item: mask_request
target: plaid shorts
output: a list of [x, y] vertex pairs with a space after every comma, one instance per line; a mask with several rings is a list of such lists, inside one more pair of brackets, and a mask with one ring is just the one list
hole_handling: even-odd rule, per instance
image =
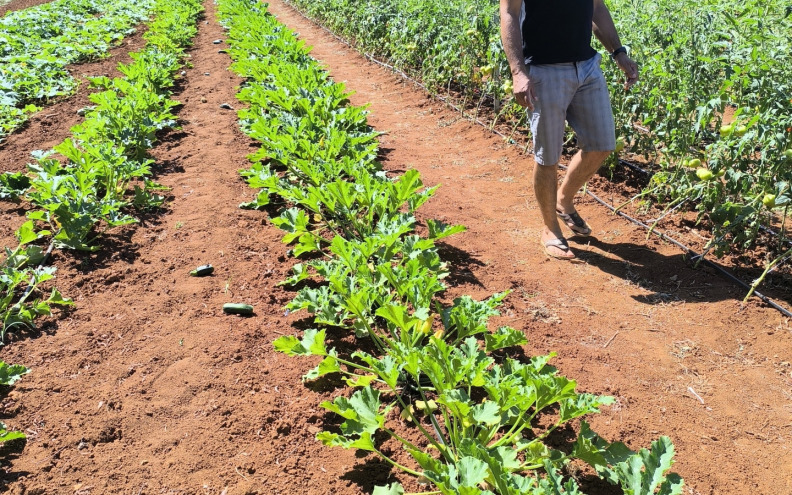
[[574, 130], [579, 146], [583, 151], [611, 151], [615, 149], [615, 128], [611, 104], [606, 82], [600, 67], [601, 55], [597, 54], [587, 61], [555, 64], [528, 65], [529, 73], [538, 101], [534, 101], [534, 111], [528, 110], [533, 138], [533, 144], [536, 163], [540, 165], [556, 165], [561, 157], [566, 120]]

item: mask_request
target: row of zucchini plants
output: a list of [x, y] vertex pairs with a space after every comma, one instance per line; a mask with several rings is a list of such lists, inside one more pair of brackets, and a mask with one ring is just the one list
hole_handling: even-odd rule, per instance
[[[787, 224], [792, 195], [792, 106], [790, 95], [792, 11], [786, 1], [690, 0], [664, 0], [653, 2], [610, 0], [609, 4], [619, 29], [641, 69], [641, 80], [629, 93], [622, 90], [623, 75], [611, 61], [602, 65], [610, 84], [618, 135], [632, 156], [642, 155], [655, 176], [640, 196], [642, 208], [654, 204], [667, 211], [680, 205], [697, 212], [699, 222], [712, 232], [707, 248], [718, 256], [733, 250], [750, 249], [769, 229]], [[468, 107], [505, 100], [497, 118], [519, 122], [525, 114], [511, 99], [512, 90], [509, 69], [501, 46], [497, 0], [451, 0], [444, 2], [425, 2], [417, 0], [289, 0], [292, 4], [365, 51], [384, 60], [424, 82], [431, 91], [458, 94]], [[785, 246], [783, 241], [770, 246], [773, 250]]]
[[111, 79], [106, 77], [92, 78], [91, 84], [105, 89], [89, 96], [95, 106], [88, 112], [84, 121], [71, 129], [73, 135], [47, 152], [34, 152], [35, 162], [28, 165], [27, 172], [10, 172], [0, 175], [0, 199], [11, 201], [28, 201], [27, 219], [16, 232], [18, 245], [15, 249], [5, 248], [5, 257], [0, 264], [0, 346], [4, 343], [6, 332], [23, 327], [35, 327], [34, 319], [50, 314], [53, 306], [73, 305], [55, 288], [44, 294], [40, 286], [54, 278], [55, 266], [42, 266], [53, 248], [95, 251], [101, 248], [95, 241], [101, 233], [113, 227], [136, 222], [131, 210], [158, 207], [164, 198], [156, 193], [164, 188], [151, 180], [152, 161], [146, 152], [155, 144], [157, 131], [176, 127], [177, 121], [171, 111], [178, 103], [170, 98], [170, 91], [184, 58], [184, 51], [197, 32], [196, 22], [203, 9], [199, 0], [157, 0], [153, 10], [155, 16], [145, 36], [146, 48], [132, 55], [133, 63], [118, 66], [124, 77]]
[[[320, 405], [344, 419], [339, 430], [332, 426], [316, 435], [326, 445], [371, 452], [423, 483], [432, 483], [432, 494], [582, 494], [576, 479], [564, 475], [564, 466], [576, 459], [587, 462], [603, 478], [622, 487], [628, 494], [681, 494], [683, 482], [677, 474], [667, 472], [673, 461], [674, 445], [664, 436], [636, 454], [621, 443], [609, 443], [591, 430], [586, 422], [572, 422], [614, 401], [611, 397], [578, 392], [574, 381], [560, 375], [549, 363], [554, 354], [518, 359], [505, 357], [504, 349], [527, 343], [524, 332], [505, 326], [491, 332], [488, 322], [508, 293], [496, 294], [482, 302], [464, 295], [447, 304], [443, 298], [449, 266], [439, 256], [436, 242], [465, 228], [427, 219], [423, 236], [415, 212], [437, 189], [425, 187], [415, 169], [399, 175], [386, 172], [378, 161], [378, 134], [367, 125], [367, 110], [350, 105], [345, 85], [334, 83], [294, 34], [267, 13], [266, 5], [254, 0], [218, 0], [220, 21], [227, 30], [232, 69], [246, 80], [237, 96], [248, 107], [239, 111], [241, 129], [262, 145], [251, 157], [252, 167], [241, 172], [251, 187], [259, 189], [256, 199], [241, 206], [269, 211], [274, 224], [286, 232], [282, 239], [301, 260], [286, 283], [298, 292], [286, 308], [311, 312], [317, 328], [275, 340], [275, 350], [293, 356], [311, 356], [320, 362], [303, 377], [308, 381], [331, 375], [340, 376], [350, 389]], [[562, 451], [550, 447], [548, 440], [555, 430], [579, 424], [576, 442]], [[377, 494], [405, 493], [401, 483], [375, 488]], [[354, 339], [354, 351], [332, 346], [342, 340]], [[400, 445], [412, 460], [400, 461], [404, 454], [393, 450]]]
[[24, 123], [30, 114], [38, 110], [38, 106], [54, 98], [70, 94], [79, 83], [65, 70], [67, 65], [104, 57], [111, 45], [119, 43], [126, 35], [134, 32], [136, 25], [148, 17], [155, 4], [154, 0], [122, 0], [111, 2], [100, 0], [57, 0], [50, 3], [10, 13], [0, 19], [0, 140]]

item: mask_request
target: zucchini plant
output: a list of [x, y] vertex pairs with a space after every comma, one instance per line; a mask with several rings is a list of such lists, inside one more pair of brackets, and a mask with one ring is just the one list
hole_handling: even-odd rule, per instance
[[[3, 361], [0, 361], [0, 386], [7, 387], [11, 386], [24, 376], [31, 371], [29, 369], [21, 365], [9, 365]], [[26, 438], [26, 436], [23, 432], [17, 431], [9, 431], [4, 423], [0, 421], [0, 443], [2, 443], [13, 440]]]
[[[8, 331], [22, 327], [33, 327], [36, 317], [50, 314], [53, 307], [74, 304], [54, 288], [44, 294], [41, 287], [54, 278], [56, 267], [40, 265], [47, 256], [40, 243], [52, 247], [97, 251], [97, 231], [135, 222], [130, 209], [157, 207], [164, 199], [155, 192], [163, 188], [150, 179], [152, 162], [145, 152], [156, 142], [156, 131], [176, 126], [176, 117], [169, 112], [177, 103], [170, 99], [169, 89], [175, 82], [175, 74], [183, 59], [183, 51], [197, 31], [195, 22], [202, 9], [199, 0], [159, 0], [149, 5], [146, 1], [139, 4], [156, 15], [144, 37], [148, 43], [142, 52], [132, 55], [133, 63], [119, 67], [125, 78], [94, 78], [95, 85], [104, 85], [105, 91], [90, 95], [96, 106], [89, 111], [86, 120], [72, 129], [72, 135], [49, 152], [33, 152], [34, 163], [29, 164], [27, 173], [11, 172], [0, 175], [0, 199], [15, 201], [27, 200], [32, 206], [26, 220], [16, 233], [19, 244], [15, 249], [5, 248], [5, 259], [0, 266], [0, 343]], [[93, 1], [81, 0], [83, 14], [92, 16], [103, 11]], [[68, 2], [56, 2], [47, 8], [56, 9], [68, 8]], [[49, 30], [41, 36], [59, 32], [58, 25], [41, 28]], [[81, 23], [80, 18], [67, 16], [64, 22]], [[53, 158], [56, 151], [64, 157], [63, 161]], [[124, 23], [117, 19], [113, 23], [117, 28]], [[123, 2], [116, 7], [122, 11]]]
[[9, 13], [0, 19], [0, 98], [0, 140], [26, 121], [29, 115], [54, 98], [70, 94], [77, 87], [77, 82], [66, 70], [67, 65], [104, 57], [111, 46], [117, 44], [126, 36], [135, 31], [135, 25], [147, 18], [155, 5], [155, 0], [122, 0], [111, 2], [96, 0], [57, 0], [52, 2]]
[[[632, 452], [623, 444], [606, 442], [582, 422], [575, 444], [565, 452], [552, 448], [545, 441], [555, 430], [612, 402], [610, 397], [578, 392], [574, 381], [560, 375], [549, 363], [553, 354], [524, 360], [504, 358], [502, 349], [527, 343], [524, 333], [506, 326], [491, 332], [488, 323], [508, 293], [496, 294], [482, 302], [463, 295], [449, 305], [442, 302], [447, 264], [439, 257], [436, 242], [465, 228], [427, 219], [427, 235], [419, 235], [415, 212], [436, 190], [424, 187], [417, 170], [398, 175], [386, 173], [377, 161], [377, 135], [366, 123], [366, 110], [350, 107], [344, 86], [331, 81], [293, 33], [267, 14], [265, 5], [253, 0], [219, 0], [220, 22], [227, 28], [232, 69], [247, 79], [238, 96], [249, 107], [239, 111], [241, 129], [262, 143], [260, 150], [250, 156], [253, 166], [241, 174], [258, 192], [256, 199], [241, 206], [280, 211], [271, 221], [285, 232], [283, 239], [295, 257], [311, 256], [293, 267], [293, 275], [284, 282], [299, 290], [286, 309], [311, 313], [317, 328], [275, 340], [275, 349], [291, 356], [315, 356], [322, 360], [304, 376], [305, 381], [338, 374], [352, 390], [320, 405], [344, 419], [339, 431], [322, 431], [316, 437], [326, 445], [372, 452], [406, 473], [433, 483], [433, 493], [454, 494], [582, 493], [575, 479], [564, 475], [564, 466], [574, 458], [589, 463], [602, 477], [632, 493], [681, 494], [683, 481], [669, 470], [674, 452], [669, 438], [661, 437], [647, 450]], [[325, 341], [329, 330], [344, 331], [373, 343], [373, 351], [339, 351]], [[402, 446], [414, 461], [412, 466], [395, 461], [388, 440]], [[376, 488], [375, 493], [405, 493], [399, 484]]]

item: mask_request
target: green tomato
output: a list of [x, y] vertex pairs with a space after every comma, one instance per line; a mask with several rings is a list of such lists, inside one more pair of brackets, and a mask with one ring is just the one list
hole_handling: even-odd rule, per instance
[[700, 167], [696, 169], [696, 174], [699, 179], [705, 181], [711, 180], [714, 176], [713, 172], [706, 168]]
[[769, 209], [771, 209], [776, 206], [775, 205], [776, 195], [774, 194], [765, 194], [762, 200], [762, 204]]

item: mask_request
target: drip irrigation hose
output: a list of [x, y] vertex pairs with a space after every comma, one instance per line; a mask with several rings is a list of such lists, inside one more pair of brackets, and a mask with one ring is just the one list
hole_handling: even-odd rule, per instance
[[[464, 110], [444, 97], [438, 94], [432, 94], [425, 85], [410, 76], [400, 69], [379, 60], [372, 55], [361, 51], [323, 25], [312, 19], [288, 0], [284, 0], [290, 7], [341, 43], [364, 56], [367, 60], [390, 70], [425, 91], [433, 97], [469, 119], [508, 141], [511, 139], [496, 129], [492, 128], [477, 118], [471, 118], [467, 117]], [[709, 267], [728, 280], [746, 290], [751, 290], [751, 285], [740, 279], [718, 264], [707, 259], [687, 246], [663, 233], [636, 219], [616, 209], [587, 189], [586, 193], [598, 202], [622, 217], [656, 235], [662, 239], [676, 246], [691, 257], [690, 259]], [[752, 294], [787, 317], [792, 318], [792, 312], [758, 291], [754, 291]], [[625, 160], [619, 159], [620, 164], [645, 175], [652, 176], [651, 172]], [[566, 170], [566, 166], [558, 165], [562, 169]]]
[[642, 174], [650, 177], [653, 175], [652, 172], [646, 170], [633, 163], [620, 159], [618, 159], [619, 164]]

